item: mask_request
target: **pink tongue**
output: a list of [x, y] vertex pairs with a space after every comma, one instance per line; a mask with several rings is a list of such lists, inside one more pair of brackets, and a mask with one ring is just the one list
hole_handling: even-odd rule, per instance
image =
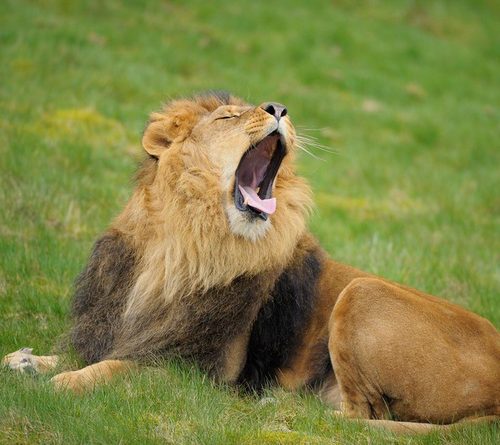
[[244, 198], [245, 203], [253, 208], [264, 212], [268, 214], [274, 213], [276, 209], [276, 198], [265, 199], [261, 199], [257, 194], [255, 190], [248, 186], [244, 187], [240, 185], [238, 187]]

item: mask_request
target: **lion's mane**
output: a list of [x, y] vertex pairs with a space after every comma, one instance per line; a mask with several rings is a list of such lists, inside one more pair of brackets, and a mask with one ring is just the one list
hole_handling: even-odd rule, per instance
[[280, 202], [265, 237], [255, 241], [233, 234], [221, 203], [228, 192], [221, 187], [220, 171], [224, 166], [216, 165], [199, 151], [196, 143], [185, 143], [192, 129], [201, 118], [223, 104], [243, 104], [241, 100], [227, 95], [212, 94], [170, 102], [160, 112], [152, 114], [144, 135], [143, 144], [152, 147], [169, 146], [159, 159], [150, 155], [139, 168], [135, 190], [127, 205], [108, 230], [96, 243], [86, 268], [77, 280], [73, 308], [74, 328], [72, 332], [72, 343], [85, 361], [91, 363], [107, 358], [136, 358], [174, 354], [195, 359], [206, 368], [215, 369], [224, 357], [224, 348], [240, 331], [249, 329], [262, 305], [267, 301], [281, 274], [296, 259], [298, 246], [305, 235], [305, 220], [311, 205], [310, 190], [306, 183], [294, 174], [293, 153], [287, 156], [278, 175], [275, 193]]

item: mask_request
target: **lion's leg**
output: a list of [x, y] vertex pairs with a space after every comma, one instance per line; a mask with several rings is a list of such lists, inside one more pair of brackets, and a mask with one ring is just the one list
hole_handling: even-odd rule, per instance
[[360, 339], [359, 335], [363, 330], [365, 321], [362, 310], [358, 309], [351, 301], [356, 298], [357, 294], [365, 289], [350, 283], [340, 295], [331, 317], [329, 325], [330, 336], [329, 341], [329, 350], [339, 388], [341, 401], [340, 412], [344, 415], [351, 418], [372, 419], [386, 419], [390, 414], [384, 402], [384, 394], [377, 381], [371, 375], [367, 375], [364, 362], [360, 357], [371, 340]]
[[[342, 398], [341, 410], [344, 415], [351, 418], [384, 420], [396, 417], [401, 420], [426, 421], [433, 418], [438, 422], [446, 422], [446, 417], [434, 417], [435, 413], [446, 416], [446, 405], [438, 409], [434, 401], [447, 397], [444, 390], [441, 397], [435, 387], [436, 379], [442, 378], [444, 364], [435, 364], [440, 361], [431, 351], [438, 350], [443, 354], [444, 347], [436, 340], [434, 321], [424, 329], [420, 313], [430, 309], [427, 297], [376, 278], [367, 278], [354, 279], [340, 294], [331, 316], [329, 324], [329, 350]], [[428, 343], [434, 343], [431, 350]], [[429, 310], [440, 312], [433, 307]], [[431, 319], [425, 315], [423, 319]]]
[[90, 365], [79, 370], [65, 372], [58, 374], [51, 379], [56, 389], [67, 389], [77, 393], [82, 393], [86, 391], [91, 390], [97, 385], [103, 384], [109, 382], [115, 375], [123, 373], [135, 367], [136, 366], [134, 362], [122, 360], [105, 360], [100, 362]]
[[29, 372], [46, 373], [51, 371], [56, 368], [59, 362], [59, 356], [55, 355], [47, 356], [38, 356], [32, 354], [32, 348], [23, 348], [5, 356], [2, 361], [3, 365], [20, 372]]
[[334, 393], [335, 397], [339, 401], [337, 404], [338, 408], [338, 413], [350, 418], [374, 419], [383, 419], [389, 416], [387, 408], [384, 403], [382, 394], [368, 381], [364, 379], [362, 374], [357, 370], [355, 364], [350, 359], [343, 361], [336, 361], [336, 375], [340, 382]]

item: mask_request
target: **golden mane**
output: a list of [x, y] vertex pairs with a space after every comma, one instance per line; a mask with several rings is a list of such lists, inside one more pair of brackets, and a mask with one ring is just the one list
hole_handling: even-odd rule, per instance
[[[232, 233], [227, 216], [222, 204], [229, 191], [223, 189], [220, 177], [223, 166], [214, 164], [200, 149], [197, 139], [190, 138], [191, 131], [202, 117], [215, 110], [222, 104], [245, 104], [240, 100], [229, 96], [223, 102], [219, 96], [211, 95], [168, 103], [160, 113], [153, 113], [143, 140], [144, 148], [166, 144], [167, 148], [158, 159], [151, 157], [141, 165], [137, 185], [132, 197], [124, 210], [115, 220], [112, 227], [126, 235], [135, 247], [137, 258], [134, 283], [130, 291], [124, 319], [199, 291], [203, 292], [215, 286], [225, 286], [240, 275], [253, 276], [265, 271], [281, 269], [288, 263], [296, 245], [306, 228], [306, 217], [311, 206], [311, 192], [304, 180], [296, 176], [291, 159], [284, 162], [277, 178], [274, 193], [280, 202], [264, 238], [253, 241]], [[290, 159], [293, 155], [294, 147], [290, 147]], [[294, 134], [292, 125], [289, 133]], [[203, 134], [209, 139], [211, 134]]]

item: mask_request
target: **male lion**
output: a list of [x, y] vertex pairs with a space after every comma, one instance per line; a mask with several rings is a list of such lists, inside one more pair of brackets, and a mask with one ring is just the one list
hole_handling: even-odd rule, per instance
[[[474, 417], [493, 419], [500, 414], [500, 335], [490, 322], [455, 305], [419, 291], [372, 276], [330, 259], [306, 229], [306, 218], [311, 205], [310, 189], [295, 172], [296, 134], [284, 105], [270, 102], [255, 107], [229, 95], [216, 93], [168, 103], [161, 112], [153, 113], [142, 140], [148, 156], [140, 168], [135, 190], [124, 210], [95, 245], [86, 267], [77, 280], [72, 309], [73, 320], [72, 345], [89, 366], [54, 376], [54, 386], [80, 391], [109, 380], [113, 375], [152, 358], [179, 356], [194, 362], [218, 380], [258, 390], [273, 381], [289, 389], [312, 387], [346, 415], [396, 430], [425, 431], [437, 424], [447, 424]], [[31, 350], [23, 349], [5, 357], [4, 362], [13, 369], [53, 370], [58, 357], [31, 355]]]

